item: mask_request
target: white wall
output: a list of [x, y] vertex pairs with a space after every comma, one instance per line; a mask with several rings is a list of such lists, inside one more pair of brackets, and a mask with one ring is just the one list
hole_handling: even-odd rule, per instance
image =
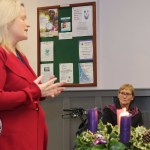
[[37, 73], [37, 0], [22, 0], [25, 5], [26, 10], [28, 19], [31, 26], [28, 32], [28, 40], [26, 41], [24, 41], [20, 43], [21, 47], [23, 50], [23, 51], [26, 55], [30, 63], [30, 64], [36, 73]]
[[[127, 82], [133, 84], [137, 88], [150, 88], [150, 58], [149, 60], [150, 54], [150, 10], [149, 8], [150, 4], [150, 0], [105, 0], [95, 0], [97, 3], [97, 47], [98, 69], [97, 67], [98, 75], [98, 87], [76, 88], [67, 88], [67, 90], [85, 90], [108, 89], [117, 89], [122, 84]], [[36, 7], [44, 6], [48, 6], [73, 3], [88, 2], [92, 2], [89, 0], [33, 0], [31, 1], [23, 0], [25, 4], [28, 11], [28, 16], [31, 26], [29, 34], [29, 40], [23, 43], [23, 48], [28, 51], [25, 51], [30, 62], [35, 71], [37, 71], [37, 33]]]
[[109, 0], [100, 0], [100, 13], [101, 11], [100, 20], [100, 44], [101, 42], [100, 49], [101, 53], [100, 58], [100, 79], [102, 82], [102, 88], [107, 89], [111, 89], [119, 87], [122, 83], [127, 82], [131, 83], [137, 88], [150, 88], [150, 10], [149, 8], [150, 4], [150, 0]]

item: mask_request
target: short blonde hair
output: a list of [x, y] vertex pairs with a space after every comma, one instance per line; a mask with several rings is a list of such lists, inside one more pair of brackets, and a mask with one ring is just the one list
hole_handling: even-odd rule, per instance
[[10, 47], [10, 43], [8, 37], [8, 25], [15, 20], [15, 18], [19, 15], [20, 11], [20, 6], [24, 6], [24, 4], [20, 1], [22, 0], [0, 0], [0, 45], [4, 47], [5, 47], [9, 52], [11, 48]]
[[134, 88], [132, 84], [124, 84], [119, 88], [118, 92], [119, 94], [122, 90], [127, 89], [131, 91], [133, 97], [135, 97], [135, 92]]

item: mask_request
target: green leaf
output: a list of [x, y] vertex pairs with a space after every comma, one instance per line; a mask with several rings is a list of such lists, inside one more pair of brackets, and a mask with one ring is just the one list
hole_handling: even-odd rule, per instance
[[107, 150], [105, 146], [106, 145], [100, 144], [102, 145], [97, 145], [93, 146], [91, 150]]
[[[113, 126], [109, 123], [106, 124], [106, 125], [102, 123], [102, 122], [100, 119], [98, 126], [98, 130], [94, 135], [92, 132], [88, 131], [83, 131], [80, 135], [76, 137], [76, 150], [150, 150], [150, 144], [146, 143], [143, 142], [143, 136], [147, 129], [143, 126], [135, 127], [137, 128], [131, 127], [131, 134], [130, 143], [127, 145], [124, 144], [120, 142], [120, 128], [116, 125], [117, 126]], [[92, 144], [97, 140], [102, 140], [102, 139], [106, 141], [107, 142], [106, 144], [96, 145]]]
[[109, 144], [109, 150], [125, 150], [125, 145], [123, 143], [116, 141], [118, 140], [112, 139], [110, 143]]

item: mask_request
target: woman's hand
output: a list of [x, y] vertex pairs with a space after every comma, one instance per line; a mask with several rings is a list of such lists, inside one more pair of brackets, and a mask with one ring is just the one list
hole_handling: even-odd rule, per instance
[[34, 79], [34, 84], [35, 82], [40, 89], [41, 91], [41, 97], [48, 97], [46, 96], [54, 97], [58, 95], [63, 91], [64, 91], [64, 87], [62, 87], [64, 84], [64, 82], [53, 83], [58, 79], [56, 77], [52, 76], [47, 82], [43, 83], [41, 83], [42, 78], [43, 80], [43, 75], [39, 76], [35, 81]]

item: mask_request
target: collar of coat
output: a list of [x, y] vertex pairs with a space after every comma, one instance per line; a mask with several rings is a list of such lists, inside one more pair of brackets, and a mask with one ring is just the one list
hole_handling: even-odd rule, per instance
[[19, 60], [17, 56], [16, 57], [13, 53], [9, 53], [5, 51], [1, 46], [0, 49], [0, 58], [2, 57], [3, 60], [6, 67], [17, 75], [25, 79], [29, 82], [32, 83], [33, 81], [34, 79], [35, 81], [36, 76], [34, 72], [30, 66], [28, 61], [26, 57], [22, 53], [18, 51], [19, 54], [22, 58], [25, 63], [24, 65], [20, 60]]

